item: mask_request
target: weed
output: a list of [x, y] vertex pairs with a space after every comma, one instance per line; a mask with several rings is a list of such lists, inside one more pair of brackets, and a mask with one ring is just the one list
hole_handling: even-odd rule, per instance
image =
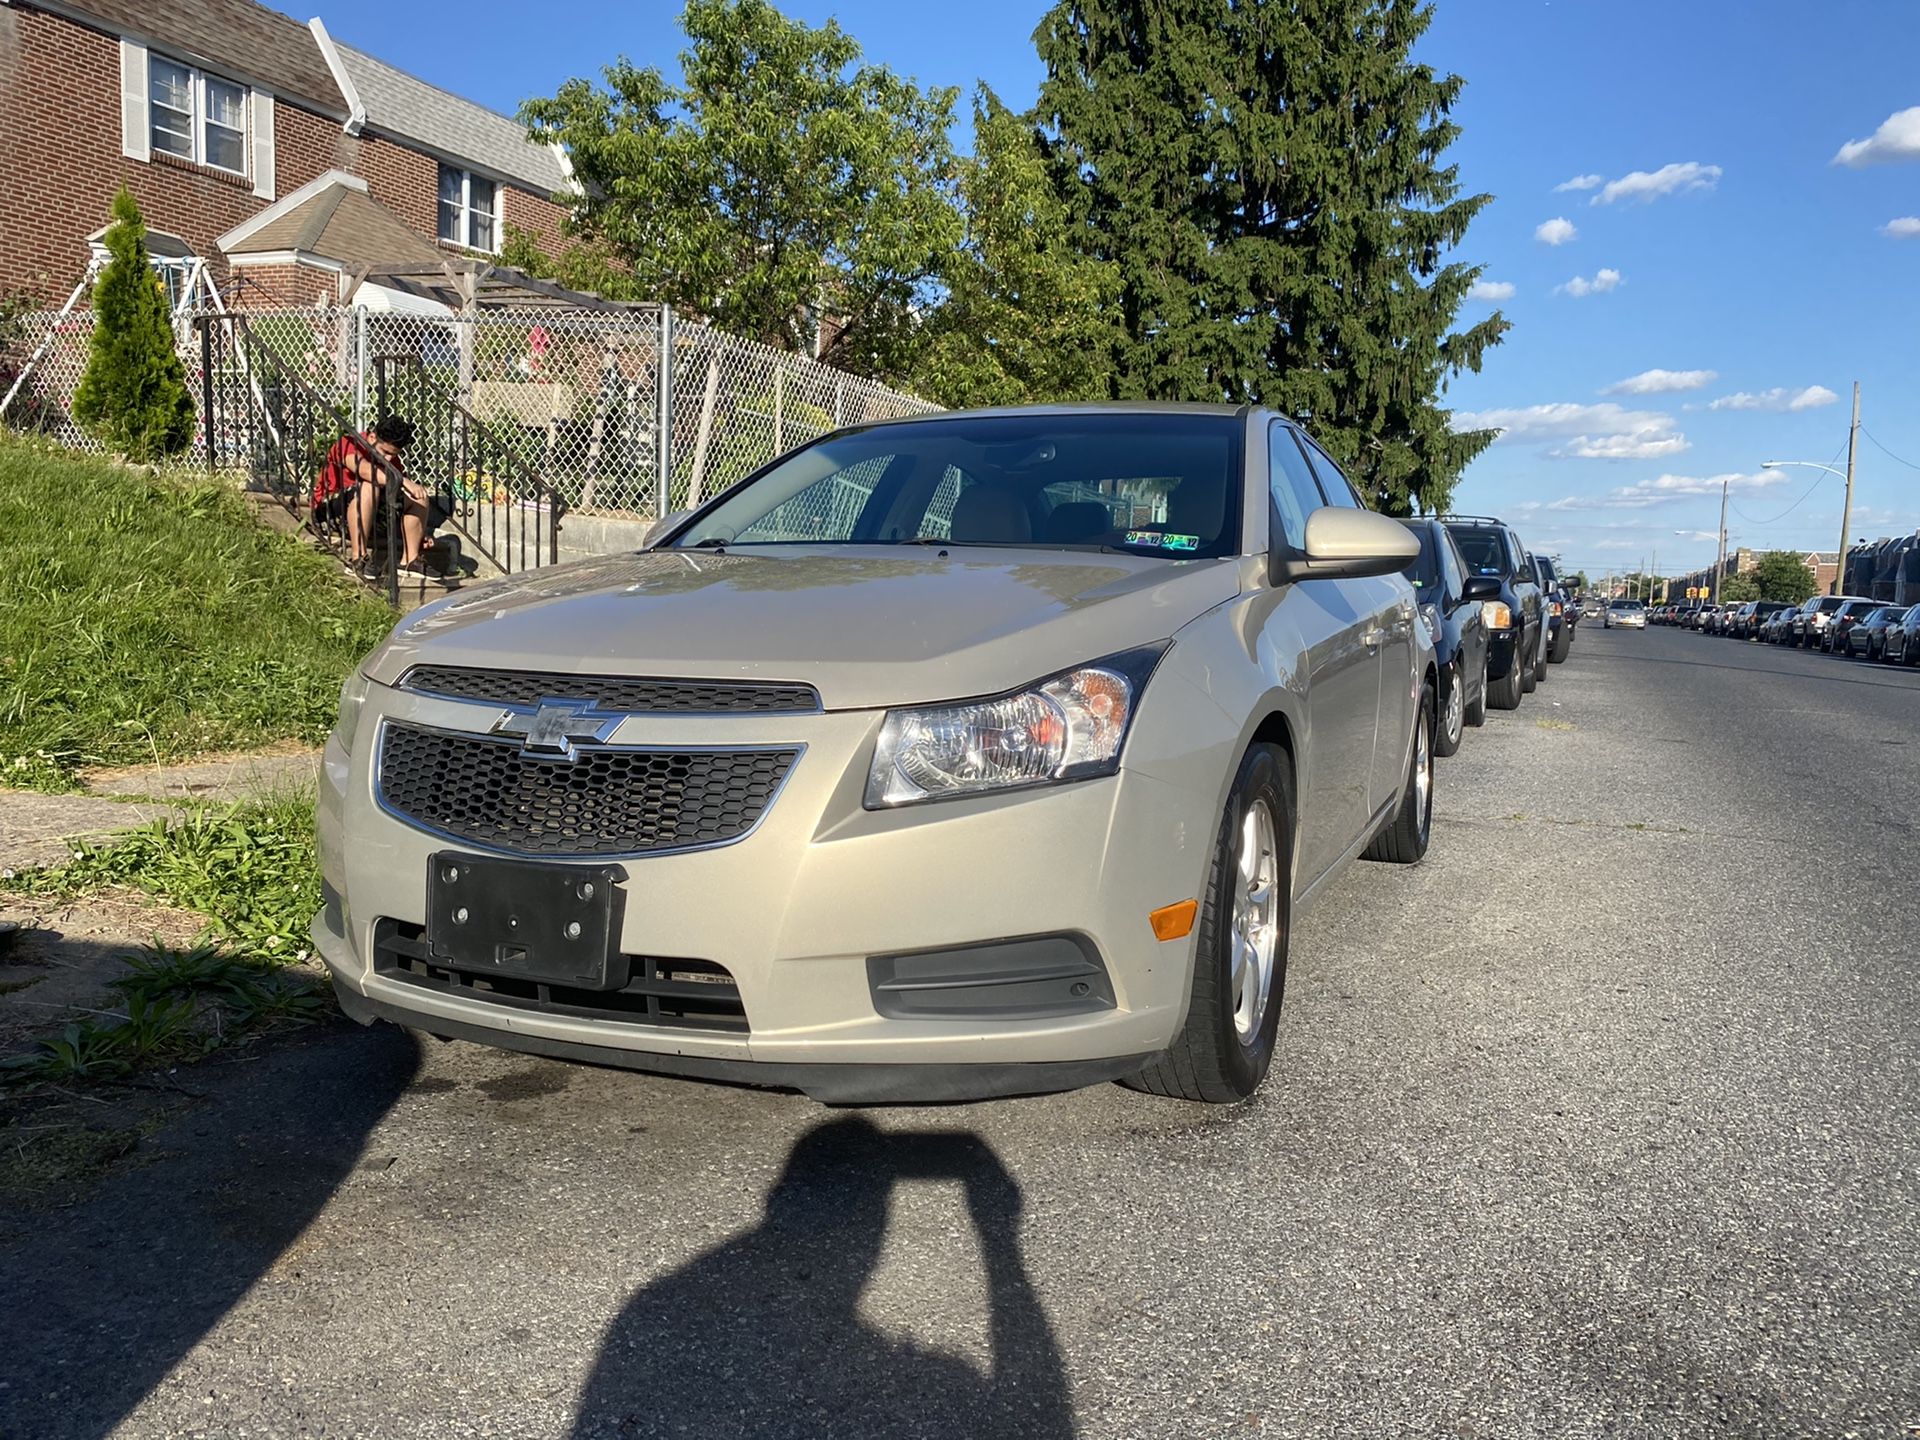
[[1541, 729], [1551, 731], [1573, 731], [1577, 727], [1571, 722], [1543, 717], [1536, 720], [1535, 725]]
[[329, 558], [259, 524], [242, 499], [221, 485], [147, 474], [18, 440], [0, 440], [0, 785], [69, 790], [80, 767], [158, 762], [285, 738], [318, 741], [328, 729], [340, 680], [393, 623], [387, 607], [349, 587]]
[[298, 795], [286, 795], [214, 809], [198, 810], [172, 821], [160, 820], [124, 833], [104, 846], [83, 845], [69, 864], [26, 873], [0, 884], [42, 895], [69, 896], [110, 885], [127, 886], [208, 918], [211, 932], [243, 960], [282, 964], [304, 955], [308, 926], [320, 903], [312, 799]]

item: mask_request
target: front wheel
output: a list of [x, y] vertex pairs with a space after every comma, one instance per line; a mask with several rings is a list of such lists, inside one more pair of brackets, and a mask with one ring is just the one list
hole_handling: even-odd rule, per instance
[[1483, 726], [1486, 720], [1490, 682], [1488, 674], [1490, 660], [1484, 650], [1480, 670], [1479, 687], [1475, 698], [1466, 706], [1464, 719], [1467, 725], [1477, 728]]
[[1492, 707], [1499, 710], [1515, 710], [1519, 708], [1523, 693], [1520, 657], [1516, 654], [1510, 659], [1506, 675], [1492, 685], [1488, 696]]
[[1294, 824], [1293, 779], [1285, 753], [1274, 745], [1256, 744], [1243, 758], [1223, 814], [1198, 926], [1186, 1019], [1171, 1045], [1126, 1084], [1151, 1094], [1228, 1105], [1248, 1098], [1260, 1084], [1271, 1064], [1284, 986], [1290, 918]]
[[1433, 791], [1432, 717], [1435, 699], [1431, 683], [1423, 686], [1408, 769], [1396, 811], [1387, 828], [1378, 834], [1363, 853], [1363, 858], [1397, 864], [1417, 864], [1426, 854], [1430, 838]]

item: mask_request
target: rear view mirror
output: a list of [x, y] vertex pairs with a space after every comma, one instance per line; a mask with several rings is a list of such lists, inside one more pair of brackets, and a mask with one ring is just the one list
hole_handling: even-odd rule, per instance
[[1462, 599], [1468, 601], [1481, 601], [1498, 598], [1501, 590], [1501, 583], [1498, 577], [1490, 576], [1474, 576], [1466, 579], [1462, 587]]
[[1273, 550], [1269, 570], [1274, 584], [1310, 579], [1357, 578], [1384, 575], [1402, 571], [1419, 556], [1419, 541], [1409, 529], [1397, 521], [1368, 511], [1324, 506], [1308, 514], [1304, 529], [1304, 553], [1296, 553], [1280, 544]]

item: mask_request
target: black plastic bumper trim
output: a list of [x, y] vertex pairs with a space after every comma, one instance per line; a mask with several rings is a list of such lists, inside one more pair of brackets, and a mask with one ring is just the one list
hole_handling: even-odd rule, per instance
[[887, 1018], [954, 1020], [1004, 1020], [1047, 1019], [1109, 1011], [1117, 1007], [1112, 984], [1097, 949], [1087, 937], [1069, 932], [990, 941], [936, 950], [873, 956], [867, 962], [870, 991], [876, 1012]]
[[569, 1041], [440, 1018], [405, 1009], [361, 994], [343, 982], [334, 988], [344, 1013], [364, 1025], [383, 1020], [448, 1039], [458, 1039], [502, 1049], [617, 1068], [765, 1088], [797, 1090], [828, 1105], [926, 1104], [959, 1102], [1063, 1092], [1137, 1075], [1154, 1056], [1150, 1053], [1076, 1061], [999, 1064], [822, 1064], [746, 1061], [634, 1051]]

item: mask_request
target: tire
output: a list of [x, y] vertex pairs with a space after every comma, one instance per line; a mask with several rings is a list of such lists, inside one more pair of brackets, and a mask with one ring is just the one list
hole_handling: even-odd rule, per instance
[[1505, 676], [1493, 682], [1488, 693], [1488, 701], [1494, 709], [1509, 711], [1519, 709], [1524, 689], [1520, 674], [1521, 668], [1516, 654]]
[[1563, 625], [1560, 636], [1551, 646], [1548, 656], [1548, 661], [1553, 664], [1561, 664], [1566, 661], [1570, 653], [1573, 638], [1571, 628]]
[[1466, 705], [1464, 717], [1466, 725], [1477, 728], [1485, 725], [1489, 695], [1488, 662], [1483, 654], [1483, 662], [1481, 667], [1479, 691], [1477, 697]]
[[1433, 793], [1433, 744], [1435, 700], [1432, 684], [1423, 685], [1408, 770], [1392, 820], [1374, 839], [1363, 853], [1364, 859], [1395, 864], [1416, 864], [1424, 857], [1430, 840]]
[[1465, 720], [1464, 678], [1460, 671], [1460, 661], [1457, 657], [1446, 673], [1446, 697], [1441, 708], [1441, 716], [1433, 737], [1433, 747], [1435, 754], [1441, 757], [1449, 757], [1458, 753], [1464, 736]]
[[[1290, 923], [1294, 825], [1293, 777], [1285, 752], [1273, 745], [1255, 744], [1243, 758], [1224, 811], [1199, 920], [1185, 1021], [1170, 1046], [1125, 1084], [1148, 1093], [1211, 1104], [1233, 1104], [1250, 1097], [1266, 1074], [1272, 1059], [1284, 986]], [[1262, 805], [1272, 824], [1269, 888], [1272, 894], [1273, 950], [1266, 994], [1254, 1000], [1256, 1011], [1239, 1021], [1241, 991], [1233, 984], [1234, 915], [1241, 897], [1242, 853], [1249, 823]]]
[[1516, 667], [1519, 671], [1522, 693], [1532, 693], [1538, 686], [1537, 662], [1532, 659], [1522, 660], [1516, 655]]

